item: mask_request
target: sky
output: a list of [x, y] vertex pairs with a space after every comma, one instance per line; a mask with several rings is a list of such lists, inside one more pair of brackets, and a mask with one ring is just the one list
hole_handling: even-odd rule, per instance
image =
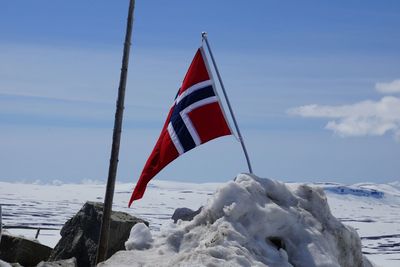
[[[117, 181], [136, 183], [144, 164], [156, 141], [177, 91], [196, 50], [201, 44], [201, 32], [206, 31], [223, 80], [249, 152], [255, 175], [295, 182], [319, 181], [344, 183], [371, 182], [381, 183], [400, 180], [400, 31], [400, 3], [396, 1], [235, 1], [174, 1], [136, 0], [132, 43], [125, 104], [124, 119]], [[110, 154], [113, 124], [127, 14], [128, 1], [68, 1], [39, 0], [35, 1], [2, 1], [0, 14], [0, 181], [51, 182], [56, 179], [65, 182], [106, 181]], [[247, 172], [246, 162], [239, 143], [231, 136], [216, 139], [181, 156], [157, 175], [155, 179], [194, 182], [223, 182], [234, 178], [238, 173]]]

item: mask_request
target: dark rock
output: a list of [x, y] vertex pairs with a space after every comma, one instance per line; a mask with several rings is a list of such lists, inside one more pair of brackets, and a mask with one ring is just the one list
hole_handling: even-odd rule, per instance
[[19, 237], [6, 234], [3, 234], [1, 239], [0, 248], [0, 259], [6, 262], [18, 263], [24, 266], [36, 266], [40, 262], [47, 259], [52, 251], [52, 248], [41, 244], [37, 242]]
[[[77, 266], [82, 267], [95, 266], [97, 247], [103, 211], [103, 204], [95, 202], [87, 202], [76, 215], [66, 222], [61, 231], [62, 238], [55, 247], [48, 261], [53, 261], [75, 257], [77, 261]], [[109, 241], [108, 245], [107, 258], [111, 256], [116, 252], [120, 250], [124, 250], [124, 242], [128, 239], [131, 228], [138, 222], [142, 222], [148, 225], [148, 222], [130, 215], [130, 214], [122, 212], [112, 212], [111, 216]]]
[[201, 212], [202, 208], [201, 206], [198, 210], [194, 211], [188, 208], [177, 208], [172, 216], [172, 218], [174, 221], [175, 224], [179, 219], [185, 221], [191, 221], [195, 216]]
[[50, 262], [45, 262], [43, 261], [39, 263], [36, 267], [76, 267], [77, 265], [77, 263], [76, 258], [72, 258], [70, 259], [62, 260]]

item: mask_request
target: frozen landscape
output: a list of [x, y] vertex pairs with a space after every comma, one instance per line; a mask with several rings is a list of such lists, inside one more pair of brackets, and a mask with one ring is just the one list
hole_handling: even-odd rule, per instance
[[[395, 182], [388, 184], [375, 184], [367, 183], [351, 185], [352, 186], [332, 183], [319, 183], [307, 184], [312, 187], [322, 187], [325, 191], [332, 214], [342, 222], [355, 228], [361, 237], [363, 253], [378, 266], [400, 266], [400, 182]], [[10, 183], [0, 182], [0, 202], [3, 207], [3, 224], [9, 232], [34, 238], [37, 230], [31, 228], [42, 228], [38, 239], [41, 243], [54, 247], [60, 237], [58, 232], [66, 220], [76, 213], [87, 200], [96, 201], [102, 201], [104, 193], [104, 184], [88, 181], [78, 184], [64, 184], [59, 181], [55, 181], [51, 184], [42, 184]], [[170, 218], [176, 208], [185, 207], [196, 209], [206, 204], [214, 192], [223, 185], [218, 183], [197, 184], [155, 180], [149, 186], [145, 196], [142, 200], [133, 203], [132, 207], [128, 210], [127, 205], [133, 184], [117, 184], [114, 199], [114, 209], [128, 212], [135, 216], [140, 217], [150, 222], [150, 232], [153, 237], [162, 236], [164, 231], [172, 231], [174, 227]], [[288, 188], [298, 188], [299, 184], [287, 183]]]

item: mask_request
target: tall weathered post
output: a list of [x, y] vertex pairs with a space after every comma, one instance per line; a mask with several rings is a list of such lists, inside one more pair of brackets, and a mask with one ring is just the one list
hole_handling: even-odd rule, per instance
[[1, 243], [2, 229], [2, 207], [0, 203], [0, 241]]
[[119, 151], [122, 127], [125, 92], [127, 77], [132, 30], [134, 7], [135, 0], [130, 0], [124, 46], [118, 93], [113, 134], [112, 145], [110, 161], [107, 184], [104, 202], [104, 206], [101, 227], [96, 260], [97, 263], [104, 261], [107, 256], [108, 245], [111, 213], [112, 209], [114, 190], [117, 171]]

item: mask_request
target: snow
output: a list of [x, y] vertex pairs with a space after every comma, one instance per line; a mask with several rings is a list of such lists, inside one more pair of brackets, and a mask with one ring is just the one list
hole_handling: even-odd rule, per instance
[[387, 185], [375, 185], [374, 187], [385, 193], [384, 199], [376, 199], [369, 197], [363, 197], [352, 195], [339, 195], [328, 191], [327, 195], [329, 204], [333, 213], [344, 223], [353, 226], [357, 231], [361, 237], [363, 246], [363, 251], [366, 256], [378, 266], [387, 267], [392, 267], [400, 266], [400, 197], [396, 196], [400, 191], [390, 193], [392, 189], [384, 191]]
[[150, 248], [151, 244], [153, 241], [152, 235], [148, 227], [143, 223], [137, 223], [132, 227], [129, 238], [125, 243], [125, 246], [126, 250], [141, 250]]
[[326, 191], [330, 191], [337, 194], [344, 194], [344, 195], [348, 194], [358, 196], [372, 197], [377, 198], [379, 199], [384, 197], [384, 192], [379, 191], [375, 189], [369, 189], [352, 187], [344, 186], [332, 186], [324, 188]]
[[[94, 201], [103, 202], [103, 197], [105, 193], [105, 184], [84, 181], [83, 184], [51, 184], [40, 184], [14, 183], [0, 182], [0, 203], [3, 209], [3, 223], [12, 234], [34, 237], [38, 228], [41, 228], [38, 240], [42, 243], [51, 247], [55, 246], [60, 238], [59, 232], [64, 223], [79, 211], [83, 204], [87, 201]], [[211, 195], [219, 185], [211, 183], [200, 184], [165, 181], [155, 181], [148, 185], [145, 198], [135, 203], [130, 208], [126, 207], [134, 185], [130, 183], [117, 183], [115, 187], [113, 210], [123, 211], [146, 220], [150, 222], [150, 229], [157, 232], [163, 223], [169, 221], [176, 207], [186, 207], [195, 209], [206, 203], [207, 198]], [[25, 229], [29, 227], [34, 229]]]
[[12, 265], [8, 263], [1, 260], [0, 261], [0, 267], [12, 267]]
[[[105, 184], [98, 181], [86, 181], [82, 184], [67, 184], [58, 181], [54, 183], [46, 184], [9, 183], [0, 181], [0, 203], [3, 207], [3, 227], [31, 227], [35, 229], [4, 229], [13, 234], [22, 235], [31, 238], [35, 237], [37, 227], [41, 228], [38, 241], [53, 248], [60, 238], [59, 231], [64, 223], [79, 210], [86, 201], [103, 201], [105, 190]], [[387, 184], [362, 183], [352, 186], [328, 183], [310, 183], [309, 186], [314, 187], [345, 186], [350, 188], [373, 189], [384, 193], [384, 197], [379, 199], [371, 197], [348, 194], [344, 195], [325, 190], [327, 199], [333, 215], [347, 225], [353, 226], [361, 237], [362, 249], [366, 256], [379, 266], [386, 267], [400, 267], [400, 183], [399, 181]], [[114, 203], [113, 209], [124, 211], [150, 221], [150, 230], [155, 240], [164, 230], [175, 227], [172, 223], [171, 216], [176, 208], [185, 207], [196, 210], [201, 206], [206, 205], [207, 201], [222, 184], [218, 183], [201, 184], [154, 180], [150, 184], [145, 196], [142, 200], [133, 203], [132, 208], [128, 209], [127, 204], [133, 187], [132, 183], [117, 183], [115, 188]], [[290, 183], [285, 185], [292, 189], [302, 185], [298, 183]]]
[[[284, 184], [276, 181], [243, 174], [237, 177], [235, 181], [229, 182], [219, 189], [202, 210], [190, 223], [181, 221], [175, 226], [165, 230], [156, 238], [152, 247], [144, 251], [138, 251], [133, 247], [131, 251], [119, 252], [100, 266], [170, 266], [287, 266], [310, 267], [315, 266], [328, 267], [351, 266], [362, 266], [361, 242], [355, 230], [340, 223], [330, 212], [325, 195], [321, 189], [302, 185], [291, 190]], [[136, 241], [137, 237], [133, 236], [127, 243]]]

